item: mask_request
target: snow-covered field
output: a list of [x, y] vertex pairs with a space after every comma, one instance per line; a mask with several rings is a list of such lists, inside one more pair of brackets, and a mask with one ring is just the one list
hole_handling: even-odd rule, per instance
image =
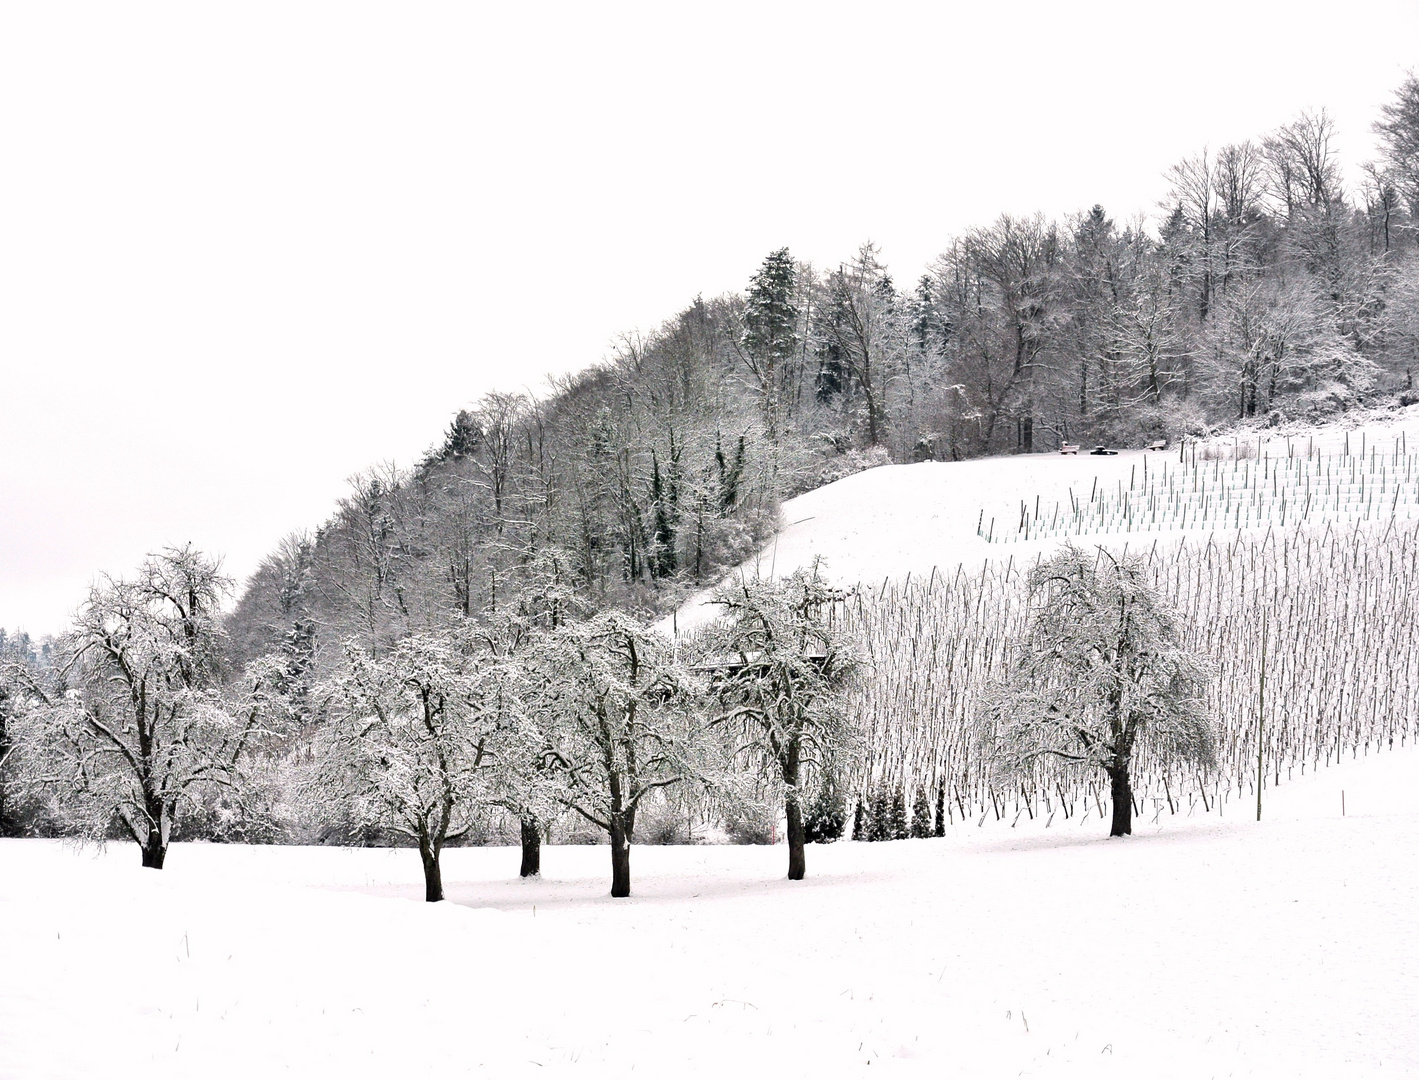
[[889, 1070], [924, 1076], [1401, 1076], [1419, 1073], [1419, 860], [1419, 754], [1406, 749], [1345, 763], [1268, 792], [1263, 821], [1235, 802], [1220, 817], [1140, 819], [1135, 837], [1109, 841], [1096, 814], [1082, 821], [956, 828], [946, 839], [811, 846], [808, 881], [785, 881], [783, 847], [636, 847], [634, 897], [610, 901], [606, 847], [547, 848], [543, 880], [518, 881], [513, 849], [454, 849], [445, 855], [450, 903], [424, 905], [413, 852], [175, 845], [164, 872], [141, 871], [131, 844], [81, 852], [51, 841], [0, 841], [0, 1075], [6, 1078], [480, 1075], [830, 1076]]

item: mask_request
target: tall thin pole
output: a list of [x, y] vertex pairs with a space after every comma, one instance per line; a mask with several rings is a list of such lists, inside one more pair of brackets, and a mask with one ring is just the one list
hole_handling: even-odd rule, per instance
[[1267, 647], [1268, 612], [1264, 607], [1263, 612], [1261, 657], [1257, 749], [1256, 797], [1257, 801], [1256, 810], [1257, 821], [1261, 821], [1262, 805], [1262, 790], [1264, 779], [1263, 740]]

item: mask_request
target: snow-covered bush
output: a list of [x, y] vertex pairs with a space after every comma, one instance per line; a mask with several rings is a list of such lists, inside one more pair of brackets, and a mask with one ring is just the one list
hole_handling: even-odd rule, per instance
[[775, 815], [773, 809], [748, 801], [741, 801], [729, 806], [724, 812], [723, 827], [724, 834], [730, 843], [745, 845], [768, 845], [774, 842], [776, 831]]
[[867, 470], [892, 463], [887, 449], [881, 445], [862, 449], [851, 449], [842, 454], [827, 459], [817, 471], [815, 486], [823, 486]]

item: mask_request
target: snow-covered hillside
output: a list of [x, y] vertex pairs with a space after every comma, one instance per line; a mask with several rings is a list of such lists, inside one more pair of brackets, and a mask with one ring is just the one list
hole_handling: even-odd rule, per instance
[[[1163, 451], [1124, 450], [1113, 456], [1041, 454], [877, 467], [788, 500], [782, 508], [782, 527], [775, 539], [737, 571], [750, 575], [783, 576], [821, 557], [826, 575], [839, 582], [871, 589], [886, 580], [917, 579], [994, 559], [1029, 559], [1060, 544], [1059, 537], [1017, 539], [1022, 505], [1032, 514], [1089, 500], [1180, 468], [1178, 447]], [[1223, 464], [1349, 453], [1349, 457], [1419, 453], [1419, 409], [1418, 405], [1383, 416], [1368, 415], [1363, 426], [1332, 425], [1280, 433], [1246, 434], [1188, 444], [1186, 460]], [[1211, 521], [1206, 527], [1089, 533], [1080, 542], [1143, 546], [1222, 531]], [[686, 632], [713, 614], [707, 590], [688, 600], [661, 628]]]
[[445, 853], [450, 904], [422, 904], [418, 859], [412, 852], [176, 845], [164, 872], [140, 871], [131, 844], [101, 854], [47, 841], [0, 841], [0, 1076], [8, 1078], [517, 1076], [836, 1076], [895, 1069], [903, 1075], [982, 1077], [1405, 1076], [1419, 1071], [1419, 921], [1418, 751], [1404, 749], [1345, 763], [1268, 792], [1263, 821], [1238, 802], [1218, 816], [1141, 818], [1131, 839], [1107, 841], [1100, 817], [959, 828], [945, 839], [810, 846], [808, 881], [784, 881], [782, 847], [635, 848], [636, 894], [626, 902], [606, 898], [606, 847], [547, 848], [543, 880], [518, 881], [515, 849], [460, 849]]

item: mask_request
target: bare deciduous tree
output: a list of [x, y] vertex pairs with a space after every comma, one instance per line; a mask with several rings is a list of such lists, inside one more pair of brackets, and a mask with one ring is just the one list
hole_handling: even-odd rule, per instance
[[852, 645], [830, 622], [830, 609], [847, 595], [821, 579], [817, 563], [782, 580], [741, 580], [728, 583], [715, 592], [714, 602], [723, 609], [723, 619], [709, 628], [698, 645], [705, 655], [702, 665], [710, 670], [720, 710], [716, 723], [733, 743], [735, 755], [747, 758], [755, 767], [770, 769], [781, 784], [786, 817], [790, 880], [802, 880], [806, 871], [802, 784], [807, 770], [830, 771], [836, 759], [847, 755], [852, 738], [850, 720], [843, 708], [843, 691], [859, 665]]
[[492, 660], [451, 635], [428, 633], [406, 637], [386, 654], [372, 658], [355, 643], [347, 644], [343, 664], [322, 691], [327, 720], [312, 746], [312, 762], [303, 779], [302, 793], [312, 804], [355, 825], [393, 833], [415, 843], [422, 861], [426, 901], [440, 901], [444, 896], [440, 856], [445, 845], [462, 837], [474, 823], [477, 810], [496, 801], [492, 767], [502, 758], [513, 757], [508, 744], [514, 736], [505, 709], [488, 705], [498, 688], [487, 685]]
[[1047, 756], [1107, 773], [1112, 801], [1111, 837], [1130, 834], [1132, 817], [1131, 769], [1135, 750], [1144, 739], [1161, 758], [1210, 767], [1215, 757], [1215, 729], [1203, 706], [1203, 692], [1210, 673], [1208, 661], [1183, 649], [1177, 615], [1145, 580], [1144, 566], [1138, 558], [1116, 558], [1102, 549], [1090, 554], [1070, 545], [1032, 571], [1029, 590], [1034, 608], [1026, 635], [1015, 643], [1009, 675], [981, 707], [982, 738], [995, 763], [1008, 773], [1028, 773], [1036, 761]]
[[713, 768], [704, 727], [691, 706], [699, 681], [672, 657], [670, 643], [629, 616], [612, 611], [585, 621], [569, 621], [543, 637], [536, 647], [541, 686], [539, 708], [554, 725], [548, 759], [564, 777], [567, 806], [610, 836], [613, 898], [630, 896], [630, 851], [638, 808], [650, 793], [689, 781], [708, 782]]
[[60, 793], [74, 828], [102, 840], [114, 823], [140, 847], [143, 867], [162, 869], [176, 818], [185, 805], [195, 805], [202, 791], [237, 783], [236, 767], [244, 752], [282, 716], [278, 686], [284, 665], [276, 659], [249, 664], [247, 684], [236, 692], [224, 692], [218, 607], [230, 585], [214, 561], [189, 547], [167, 550], [146, 560], [133, 579], [108, 580], [92, 589], [63, 645], [58, 688], [31, 717], [25, 756], [31, 782], [47, 784]]

